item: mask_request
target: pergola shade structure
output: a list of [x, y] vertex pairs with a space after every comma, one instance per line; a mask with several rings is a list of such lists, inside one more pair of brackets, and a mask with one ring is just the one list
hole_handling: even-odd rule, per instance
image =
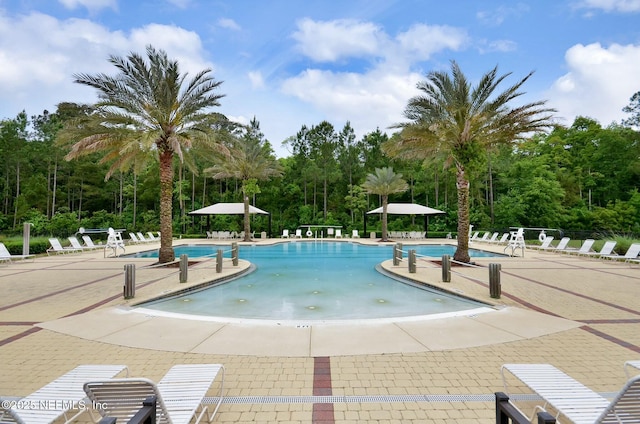
[[[445, 214], [446, 212], [418, 204], [412, 203], [389, 203], [387, 206], [387, 214], [406, 215], [424, 215], [424, 228], [426, 233], [428, 230], [428, 216], [435, 215]], [[383, 206], [377, 208], [366, 213], [364, 219], [364, 231], [366, 235], [367, 215], [372, 214], [383, 214]]]
[[[189, 212], [189, 215], [207, 215], [207, 228], [209, 228], [209, 215], [244, 215], [244, 203], [217, 203], [206, 207]], [[269, 237], [271, 236], [271, 217], [270, 213], [249, 204], [249, 214], [255, 214], [268, 215], [269, 217], [268, 229]]]

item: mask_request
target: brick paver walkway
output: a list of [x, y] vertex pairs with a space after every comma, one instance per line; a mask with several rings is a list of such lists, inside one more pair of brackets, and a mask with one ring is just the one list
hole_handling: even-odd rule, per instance
[[[454, 271], [451, 283], [440, 283], [440, 269], [426, 262], [411, 276], [489, 302], [487, 263], [502, 263], [502, 298], [496, 303], [530, 309], [579, 322], [576, 328], [541, 336], [475, 347], [407, 353], [307, 357], [201, 354], [171, 351], [163, 348], [181, 335], [166, 331], [164, 344], [154, 349], [133, 348], [95, 341], [39, 328], [37, 324], [88, 311], [130, 303], [122, 299], [123, 259], [103, 258], [101, 252], [37, 258], [34, 262], [0, 265], [0, 398], [25, 396], [78, 365], [120, 363], [128, 365], [130, 374], [159, 380], [172, 365], [180, 363], [223, 363], [226, 368], [226, 398], [216, 418], [219, 423], [444, 423], [453, 420], [459, 423], [491, 423], [494, 419], [493, 393], [502, 389], [499, 368], [504, 363], [549, 362], [598, 392], [616, 392], [624, 384], [623, 362], [640, 358], [640, 267], [622, 263], [527, 250], [524, 258], [483, 259], [477, 261], [482, 267]], [[178, 269], [163, 268], [143, 269], [154, 260], [138, 260], [136, 300], [176, 287]], [[199, 265], [190, 270], [190, 283], [215, 275], [210, 265]], [[398, 268], [385, 264], [400, 274], [408, 274], [405, 263]], [[531, 409], [527, 403], [521, 403], [528, 413]], [[322, 403], [315, 396], [328, 396]], [[527, 322], [527, 326], [535, 327], [537, 322]], [[496, 247], [476, 244], [487, 249]], [[434, 332], [434, 339], [443, 336]]]

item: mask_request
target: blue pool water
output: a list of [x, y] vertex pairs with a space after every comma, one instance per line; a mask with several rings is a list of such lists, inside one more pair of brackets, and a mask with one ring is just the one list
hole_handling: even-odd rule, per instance
[[[392, 257], [392, 246], [369, 246], [345, 242], [293, 242], [266, 246], [240, 246], [239, 257], [252, 263], [257, 267], [256, 271], [243, 277], [202, 290], [144, 304], [144, 308], [174, 313], [243, 319], [296, 320], [331, 320], [409, 317], [462, 311], [481, 307], [486, 305], [387, 277], [375, 270], [376, 265]], [[209, 245], [176, 246], [176, 256], [186, 252], [190, 257], [214, 255], [217, 249], [229, 250], [229, 246]], [[426, 255], [439, 258], [444, 254], [453, 254], [455, 246], [424, 246], [413, 246], [419, 255]], [[472, 257], [492, 255], [486, 252], [471, 251]]]

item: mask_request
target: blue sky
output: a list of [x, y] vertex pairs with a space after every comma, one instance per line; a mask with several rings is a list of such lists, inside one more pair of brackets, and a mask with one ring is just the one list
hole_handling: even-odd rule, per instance
[[391, 134], [390, 125], [403, 121], [403, 110], [409, 98], [417, 94], [416, 85], [431, 70], [449, 70], [451, 60], [456, 60], [472, 82], [497, 65], [501, 74], [512, 73], [503, 88], [535, 70], [533, 77], [524, 85], [525, 101], [547, 100], [549, 105], [557, 109], [557, 121], [569, 126], [577, 115], [588, 116], [606, 125], [627, 117], [621, 110], [635, 92], [640, 91], [640, 0], [539, 0], [531, 1], [329, 0], [0, 0], [0, 118], [13, 118], [24, 109], [30, 116], [53, 110], [60, 101], [90, 103], [96, 100], [95, 91], [72, 82], [73, 73], [113, 73], [116, 69], [106, 61], [109, 55], [123, 56], [132, 51], [143, 53], [147, 44], [166, 50], [190, 75], [210, 67], [216, 79], [223, 81], [219, 92], [225, 95], [217, 111], [244, 124], [255, 116], [279, 157], [289, 155], [281, 143], [304, 125], [311, 126], [327, 119], [339, 132], [348, 120], [359, 137], [378, 128]]

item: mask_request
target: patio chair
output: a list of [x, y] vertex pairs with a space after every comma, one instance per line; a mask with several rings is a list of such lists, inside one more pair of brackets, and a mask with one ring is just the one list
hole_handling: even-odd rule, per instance
[[477, 240], [479, 233], [477, 230], [471, 237], [470, 235], [470, 242], [475, 241]]
[[294, 238], [301, 238], [301, 239], [303, 238], [302, 233], [302, 229], [296, 229]]
[[[498, 239], [492, 242], [492, 243], [501, 244], [507, 243], [510, 233], [504, 233], [503, 234], [500, 239]], [[449, 238], [451, 237], [446, 237]]]
[[139, 241], [143, 243], [149, 243], [153, 241], [153, 240], [145, 238], [145, 236], [141, 233], [143, 232], [136, 232], [136, 234], [138, 238]]
[[557, 246], [553, 247], [554, 246], [549, 247], [549, 250], [553, 251], [557, 251], [561, 252], [565, 250], [567, 247], [570, 240], [570, 238], [568, 237], [563, 237], [559, 242]]
[[335, 238], [342, 238], [342, 230], [340, 229], [336, 229], [335, 232]]
[[289, 238], [289, 230], [287, 229], [283, 229], [283, 231], [281, 237], [282, 238]]
[[360, 238], [358, 230], [354, 230], [356, 229], [352, 230], [352, 238]]
[[35, 255], [12, 255], [4, 244], [0, 242], [0, 261], [4, 261], [11, 262], [15, 259], [24, 260], [30, 258], [35, 258]]
[[638, 256], [640, 253], [640, 243], [634, 243], [629, 247], [624, 255], [611, 254], [609, 255], [602, 255], [601, 257], [603, 258], [617, 260], [623, 260], [626, 262], [632, 262], [639, 263]]
[[494, 243], [495, 242], [498, 240], [499, 233], [498, 232], [494, 232], [491, 237], [487, 240], [486, 241], [490, 243]]
[[[640, 360], [633, 360], [631, 361], [626, 361], [624, 365], [624, 370], [627, 377], [627, 378], [631, 378], [631, 373], [637, 374], [640, 373]], [[636, 370], [632, 370], [632, 368], [634, 369]]]
[[[173, 366], [157, 384], [146, 378], [105, 379], [87, 382], [83, 385], [85, 392], [91, 401], [102, 406], [98, 411], [102, 417], [109, 417], [116, 418], [118, 422], [127, 422], [141, 407], [143, 401], [150, 396], [155, 396], [157, 400], [157, 423], [186, 424], [191, 422], [192, 417], [197, 415], [195, 423], [199, 423], [204, 415], [208, 415], [208, 422], [212, 421], [223, 399], [224, 367], [218, 364], [190, 364]], [[204, 398], [219, 373], [222, 376], [214, 411], [209, 413], [208, 406], [203, 403]]]
[[546, 237], [543, 242], [539, 245], [528, 245], [527, 247], [532, 249], [543, 250], [547, 250], [551, 248], [552, 248], [551, 243], [554, 239], [554, 237], [552, 236], [546, 236]]
[[86, 408], [81, 407], [82, 403], [86, 398], [83, 388], [83, 384], [94, 379], [106, 379], [114, 377], [123, 372], [129, 373], [127, 367], [123, 365], [81, 365], [70, 371], [19, 401], [16, 405], [24, 405], [25, 408], [12, 407], [7, 409], [6, 413], [18, 423], [51, 423], [63, 417], [65, 424], [69, 423], [85, 412]]
[[98, 249], [103, 247], [100, 245], [96, 245], [93, 241], [90, 236], [86, 235], [83, 235], [82, 238], [84, 242], [86, 247], [90, 248], [94, 248]]
[[567, 248], [563, 250], [562, 249], [562, 253], [574, 254], [574, 253], [579, 255], [582, 254], [587, 254], [592, 251], [592, 247], [595, 241], [596, 240], [590, 239], [586, 239], [583, 243], [579, 249], [571, 248]]
[[153, 232], [150, 231], [146, 233], [148, 234], [150, 240], [153, 241], [158, 241], [156, 237], [154, 236]]
[[556, 417], [563, 415], [576, 424], [609, 423], [640, 423], [640, 375], [629, 379], [612, 401], [602, 396], [553, 366], [549, 364], [504, 364], [501, 369], [505, 392], [507, 388], [505, 371], [509, 372], [539, 395], [546, 403], [542, 406], [536, 406], [534, 412], [539, 409], [545, 411], [547, 406], [551, 406], [557, 413]]
[[81, 247], [80, 249], [73, 247], [63, 247], [60, 242], [57, 238], [49, 238], [49, 241], [51, 245], [52, 246], [46, 250], [48, 256], [52, 251], [57, 254], [61, 254], [78, 252], [82, 251]]
[[615, 247], [617, 243], [616, 241], [607, 241], [602, 247], [600, 251], [599, 252], [591, 251], [593, 252], [583, 253], [580, 255], [584, 256], [599, 257], [604, 257], [612, 255], [613, 250]]
[[89, 246], [83, 246], [75, 236], [69, 236], [68, 239], [72, 247], [76, 249], [83, 250], [90, 250], [98, 248], [101, 248], [101, 246], [87, 247]]

